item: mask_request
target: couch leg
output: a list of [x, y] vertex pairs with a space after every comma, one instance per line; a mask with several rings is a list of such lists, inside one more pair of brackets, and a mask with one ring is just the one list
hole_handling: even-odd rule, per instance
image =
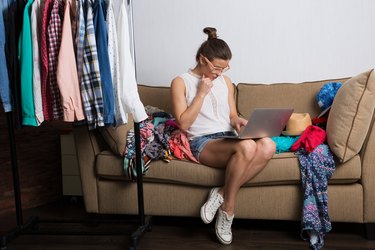
[[365, 232], [367, 240], [375, 240], [375, 223], [365, 223]]

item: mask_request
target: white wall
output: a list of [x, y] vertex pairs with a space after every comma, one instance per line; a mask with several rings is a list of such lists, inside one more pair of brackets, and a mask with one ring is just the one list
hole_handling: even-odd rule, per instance
[[228, 43], [232, 50], [231, 70], [226, 73], [234, 82], [259, 83], [296, 82], [352, 76], [375, 67], [375, 0], [369, 0], [133, 0], [133, 7], [137, 71], [138, 82], [150, 85], [169, 86], [171, 79], [195, 65], [195, 52], [207, 36], [201, 30], [207, 26], [217, 27], [218, 35]]

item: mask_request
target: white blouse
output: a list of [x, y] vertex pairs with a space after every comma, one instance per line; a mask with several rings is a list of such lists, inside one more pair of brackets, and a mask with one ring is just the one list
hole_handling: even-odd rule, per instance
[[[200, 111], [195, 121], [187, 131], [189, 139], [193, 139], [195, 137], [219, 132], [232, 131], [233, 129], [230, 124], [230, 111], [228, 99], [228, 88], [225, 80], [223, 76], [218, 76], [213, 82], [213, 86], [210, 91], [206, 96], [204, 100]], [[201, 78], [190, 71], [179, 76], [185, 81], [186, 93], [186, 101], [189, 107], [197, 93], [198, 85], [201, 79]]]

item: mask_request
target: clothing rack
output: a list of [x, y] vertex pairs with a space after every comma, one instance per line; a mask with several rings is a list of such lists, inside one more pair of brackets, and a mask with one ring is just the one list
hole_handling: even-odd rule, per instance
[[[0, 235], [0, 250], [6, 250], [8, 243], [19, 235], [32, 228], [39, 222], [40, 222], [37, 217], [33, 216], [24, 223], [23, 212], [21, 197], [21, 190], [19, 178], [18, 160], [16, 147], [15, 132], [13, 121], [13, 112], [11, 111], [6, 113], [7, 115], [7, 123], [9, 135], [9, 143], [11, 155], [11, 162], [13, 181], [14, 196], [16, 217], [16, 227], [8, 232]], [[151, 230], [151, 216], [145, 216], [144, 209], [143, 183], [143, 179], [141, 155], [140, 122], [134, 122], [135, 140], [135, 150], [137, 178], [138, 215], [139, 219], [139, 224], [137, 228], [130, 236], [130, 250], [135, 250], [138, 242], [145, 233], [146, 232]], [[131, 25], [133, 40], [133, 47], [134, 65], [135, 63], [134, 33], [133, 23]], [[127, 0], [130, 11], [133, 11], [131, 0]], [[62, 221], [55, 220], [57, 221], [48, 221], [54, 223], [62, 223]], [[133, 14], [131, 12], [131, 21], [133, 22]]]
[[[135, 232], [131, 234], [130, 239], [131, 244], [129, 248], [131, 250], [135, 250], [138, 242], [141, 238], [146, 232], [151, 230], [151, 216], [145, 216], [144, 209], [143, 183], [142, 162], [141, 150], [140, 127], [140, 123], [134, 122], [135, 145], [136, 163], [137, 181], [138, 209], [139, 221], [139, 225]], [[132, 34], [132, 53], [134, 65], [135, 76], [137, 79], [137, 73], [136, 75], [137, 69], [136, 64], [135, 45], [134, 28], [133, 9], [132, 0], [126, 0], [130, 10], [130, 26]]]
[[151, 216], [145, 216], [144, 209], [143, 185], [143, 178], [141, 156], [140, 127], [140, 123], [134, 123], [135, 141], [136, 161], [137, 183], [138, 206], [139, 221], [139, 225], [135, 232], [131, 234], [130, 241], [131, 241], [130, 250], [136, 249], [137, 244], [139, 240], [144, 234], [146, 232], [151, 230]]

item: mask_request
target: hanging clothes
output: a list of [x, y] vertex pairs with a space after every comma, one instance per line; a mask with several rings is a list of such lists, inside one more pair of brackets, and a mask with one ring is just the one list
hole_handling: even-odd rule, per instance
[[[128, 122], [128, 114], [132, 112], [135, 123], [147, 119], [147, 115], [139, 97], [132, 54], [130, 50], [130, 38], [128, 14], [124, 1], [117, 1], [120, 7], [115, 9], [112, 1], [95, 0], [28, 0], [20, 19], [24, 20], [20, 29], [19, 47], [15, 51], [19, 56], [22, 72], [16, 75], [14, 69], [18, 64], [18, 57], [12, 66], [11, 51], [6, 59], [7, 69], [11, 68], [12, 76], [21, 75], [19, 97], [23, 99], [19, 103], [22, 110], [22, 121], [24, 125], [39, 126], [43, 121], [62, 120], [70, 122], [86, 120], [89, 129], [105, 126], [117, 126]], [[9, 84], [10, 88], [17, 89], [17, 84]], [[9, 30], [17, 32], [13, 25]]]
[[84, 116], [81, 97], [79, 88], [79, 84], [73, 42], [72, 28], [75, 24], [72, 26], [71, 20], [75, 18], [76, 8], [74, 0], [66, 0], [64, 14], [62, 29], [62, 33], [60, 49], [58, 56], [56, 79], [60, 94], [61, 94], [61, 104], [63, 108], [63, 120], [69, 122], [84, 120]]
[[83, 67], [83, 71], [81, 85], [81, 92], [82, 100], [88, 125], [89, 129], [94, 129], [98, 127], [104, 126], [104, 120], [103, 115], [104, 109], [100, 74], [96, 43], [94, 27], [93, 22], [93, 12], [91, 0], [86, 0], [85, 3], [84, 13], [86, 25], [85, 38], [84, 42]]
[[85, 33], [86, 27], [85, 23], [84, 10], [84, 0], [76, 0], [76, 27], [75, 44], [76, 58], [77, 74], [79, 82], [80, 83], [82, 82], [83, 62], [84, 45], [85, 37]]
[[20, 34], [19, 47], [19, 57], [21, 68], [21, 96], [22, 118], [22, 124], [26, 126], [38, 126], [35, 115], [34, 103], [33, 92], [33, 62], [32, 43], [32, 39], [30, 17], [33, 0], [29, 0], [26, 5], [24, 10], [23, 21], [23, 25], [22, 30]]
[[59, 89], [57, 83], [57, 74], [58, 54], [60, 49], [62, 28], [62, 17], [63, 3], [59, 0], [54, 0], [48, 27], [47, 29], [48, 43], [47, 42], [48, 50], [48, 77], [50, 92], [52, 97], [53, 119], [56, 120], [63, 120], [63, 112], [61, 104], [61, 98]]
[[0, 56], [0, 97], [4, 111], [8, 112], [12, 111], [12, 106], [11, 93], [9, 81], [9, 77], [7, 67], [7, 63], [5, 55], [5, 51], [6, 35], [3, 14], [4, 10], [9, 6], [2, 6], [4, 5], [2, 1], [0, 3], [0, 51], [1, 49]]
[[32, 42], [33, 52], [33, 89], [34, 105], [36, 121], [38, 126], [44, 121], [43, 108], [41, 90], [41, 78], [40, 67], [39, 46], [40, 42], [41, 20], [41, 16], [40, 12], [41, 6], [41, 0], [34, 0], [34, 3], [32, 4], [31, 17], [31, 28], [32, 36], [33, 44]]
[[131, 55], [130, 47], [128, 15], [126, 9], [124, 1], [121, 1], [121, 5], [117, 21], [118, 46], [119, 52], [120, 74], [119, 79], [121, 84], [118, 87], [118, 93], [120, 97], [120, 103], [124, 108], [124, 117], [129, 113], [133, 113], [133, 118], [135, 122], [139, 122], [147, 119], [147, 115], [144, 107], [139, 97], [136, 79], [135, 74], [134, 64]]
[[41, 84], [43, 111], [44, 119], [48, 121], [53, 120], [53, 103], [51, 91], [48, 81], [49, 66], [48, 63], [48, 51], [47, 38], [48, 26], [50, 18], [53, 5], [53, 0], [45, 0], [44, 5], [42, 16], [42, 27], [40, 39], [41, 39], [40, 44], [41, 71]]
[[115, 118], [114, 115], [114, 101], [113, 92], [112, 81], [108, 51], [108, 44], [107, 39], [108, 39], [106, 23], [105, 22], [104, 13], [105, 6], [103, 9], [104, 2], [101, 0], [94, 0], [93, 7], [94, 21], [94, 25], [98, 58], [100, 73], [104, 107], [104, 122], [106, 126], [114, 125]]
[[[3, 12], [4, 17], [4, 21], [6, 33], [6, 49], [5, 49], [10, 87], [12, 99], [12, 108], [13, 112], [14, 124], [16, 128], [20, 128], [22, 124], [21, 92], [20, 73], [20, 67], [18, 57], [19, 34], [22, 28], [23, 20], [23, 12], [26, 2], [22, 1], [8, 0], [8, 4], [9, 6], [6, 11]], [[6, 8], [6, 1], [2, 1], [3, 5], [3, 8]]]
[[114, 13], [113, 0], [108, 0], [107, 5], [106, 23], [107, 27], [108, 35], [108, 52], [112, 81], [113, 88], [114, 104], [115, 122], [116, 126], [127, 123], [127, 118], [125, 114], [124, 107], [120, 103], [120, 97], [118, 93], [119, 83], [120, 85], [119, 74], [120, 76], [119, 69], [118, 46], [116, 25], [116, 21]]

